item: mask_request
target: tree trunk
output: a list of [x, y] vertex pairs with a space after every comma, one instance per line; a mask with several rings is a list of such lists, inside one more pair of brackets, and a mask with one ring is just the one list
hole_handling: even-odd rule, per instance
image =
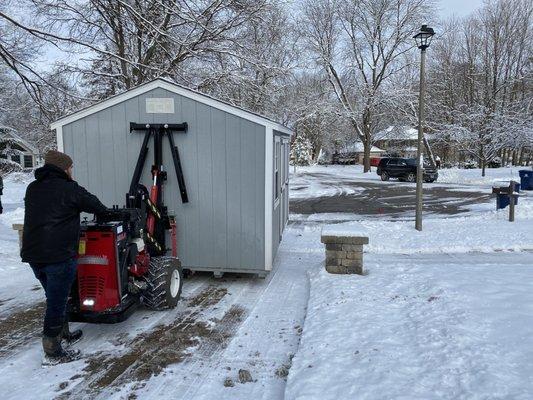
[[436, 164], [433, 152], [427, 139], [425, 135], [423, 137], [423, 141], [427, 156], [428, 156], [430, 163], [430, 165], [434, 168], [436, 168]]
[[321, 153], [321, 146], [317, 146], [316, 148], [315, 146], [313, 157], [313, 163], [319, 164], [319, 160]]
[[483, 177], [485, 177], [486, 173], [486, 164], [485, 160], [481, 160], [482, 176]]
[[525, 164], [523, 164], [524, 162], [524, 149], [522, 146], [519, 151], [519, 165], [521, 166]]
[[370, 155], [371, 145], [370, 141], [366, 140], [363, 142], [364, 150], [364, 158], [363, 156], [364, 171], [365, 173], [371, 171], [370, 164]]

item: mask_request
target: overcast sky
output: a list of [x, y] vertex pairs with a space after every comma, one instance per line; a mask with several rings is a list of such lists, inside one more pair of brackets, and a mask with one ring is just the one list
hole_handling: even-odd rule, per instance
[[448, 17], [454, 15], [461, 17], [466, 16], [478, 8], [482, 6], [484, 0], [440, 0], [439, 3], [440, 13], [442, 17]]

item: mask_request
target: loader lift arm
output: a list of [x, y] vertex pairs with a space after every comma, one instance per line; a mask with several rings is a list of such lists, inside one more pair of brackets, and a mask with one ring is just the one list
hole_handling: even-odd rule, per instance
[[[151, 137], [154, 137], [154, 163], [151, 168], [152, 184], [149, 195], [144, 197], [149, 213], [146, 224], [146, 235], [154, 249], [156, 253], [162, 253], [166, 250], [165, 241], [165, 230], [170, 225], [174, 224], [174, 219], [168, 217], [166, 208], [163, 204], [162, 185], [167, 178], [167, 173], [163, 167], [163, 137], [167, 136], [169, 143], [181, 198], [183, 203], [188, 203], [188, 196], [182, 169], [178, 148], [175, 144], [172, 132], [187, 132], [188, 127], [187, 123], [175, 124], [142, 124], [130, 122], [130, 133], [136, 131], [145, 131], [144, 137], [126, 200], [127, 207], [139, 207], [139, 192], [141, 176], [149, 149], [148, 145]], [[173, 244], [173, 253], [176, 251]]]

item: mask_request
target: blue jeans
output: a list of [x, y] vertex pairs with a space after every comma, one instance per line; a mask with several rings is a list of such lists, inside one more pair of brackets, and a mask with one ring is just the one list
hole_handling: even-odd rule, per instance
[[77, 260], [73, 258], [63, 262], [52, 264], [29, 263], [36, 277], [40, 282], [45, 292], [46, 298], [46, 311], [44, 319], [43, 335], [51, 337], [55, 337], [59, 335], [63, 329], [63, 325], [66, 320], [66, 308], [69, 295], [72, 285], [76, 277], [77, 267]]

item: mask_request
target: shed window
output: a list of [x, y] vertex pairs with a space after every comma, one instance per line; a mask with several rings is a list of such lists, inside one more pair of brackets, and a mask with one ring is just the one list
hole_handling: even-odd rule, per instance
[[30, 155], [24, 155], [24, 168], [33, 168], [33, 157]]
[[20, 164], [20, 162], [21, 164], [20, 155], [12, 155], [11, 158], [12, 161], [17, 163]]

